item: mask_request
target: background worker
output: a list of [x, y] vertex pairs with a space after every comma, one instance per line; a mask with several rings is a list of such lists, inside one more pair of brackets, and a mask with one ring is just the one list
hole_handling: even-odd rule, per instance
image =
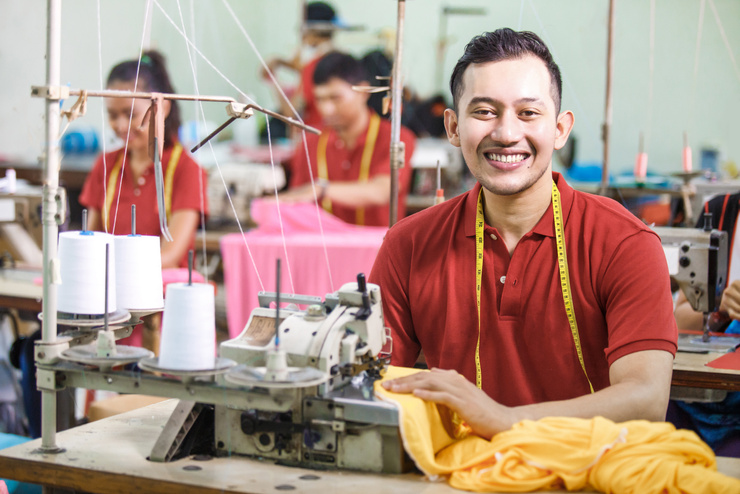
[[[149, 154], [149, 120], [142, 121], [151, 103], [148, 99], [106, 98], [106, 106], [110, 125], [114, 132], [124, 143], [123, 147], [100, 156], [86, 180], [79, 201], [88, 211], [88, 229], [103, 231], [122, 236], [131, 232], [131, 204], [137, 205], [137, 234], [160, 236], [159, 219], [157, 209], [154, 164]], [[164, 99], [163, 108], [166, 116], [164, 127], [164, 152], [161, 158], [164, 178], [168, 225], [173, 241], [161, 243], [162, 268], [187, 267], [187, 251], [193, 247], [196, 231], [201, 219], [201, 212], [207, 214], [207, 175], [178, 141], [180, 119], [177, 101]], [[112, 90], [150, 92], [174, 93], [162, 55], [155, 51], [144, 52], [141, 60], [122, 61], [112, 69], [107, 80], [107, 88]], [[139, 75], [137, 85], [136, 78], [137, 70]]]
[[[423, 349], [428, 365], [446, 370], [422, 372], [384, 383], [390, 391], [406, 393], [447, 406], [478, 435], [488, 438], [522, 420], [549, 416], [604, 417], [617, 421], [636, 419], [665, 420], [677, 335], [665, 256], [658, 236], [615, 201], [573, 190], [552, 167], [553, 151], [564, 146], [575, 121], [571, 111], [560, 111], [562, 83], [559, 70], [543, 41], [532, 33], [502, 29], [473, 38], [456, 65], [450, 83], [455, 108], [445, 110], [445, 125], [450, 143], [461, 148], [467, 166], [478, 181], [473, 190], [400, 221], [387, 233], [369, 279], [381, 287], [385, 322], [393, 333], [392, 365], [412, 366]], [[566, 297], [572, 307], [572, 319], [566, 311]]]
[[[313, 187], [303, 142], [298, 143], [290, 169], [289, 191], [281, 195], [281, 200], [294, 202], [319, 200], [322, 207], [344, 221], [358, 225], [385, 226], [389, 223], [390, 200], [390, 121], [382, 118], [367, 106], [368, 94], [352, 90], [352, 85], [368, 85], [362, 64], [349, 54], [333, 52], [324, 56], [314, 71], [314, 92], [317, 108], [322, 118], [324, 129], [321, 135], [306, 134], [311, 171], [314, 181]], [[411, 167], [408, 163], [399, 172], [399, 195], [398, 206], [399, 218], [404, 216], [406, 196], [410, 187]], [[402, 126], [400, 138], [405, 144], [406, 162], [414, 152], [415, 138], [412, 132]]]
[[[290, 99], [293, 106], [300, 112], [304, 122], [310, 126], [321, 127], [321, 117], [316, 107], [313, 92], [313, 74], [317, 64], [323, 55], [333, 50], [333, 36], [339, 22], [334, 8], [326, 2], [310, 2], [306, 7], [305, 20], [302, 26], [301, 39], [301, 45], [292, 59], [276, 57], [266, 62], [273, 75], [280, 68], [284, 68], [300, 73], [300, 82]], [[280, 103], [280, 111], [285, 115], [293, 115], [292, 110], [279, 93], [276, 97]], [[269, 74], [263, 70], [262, 77], [269, 80]]]
[[[160, 237], [154, 168], [149, 152], [149, 119], [144, 117], [151, 103], [148, 99], [106, 98], [106, 105], [110, 126], [123, 143], [123, 147], [100, 156], [86, 180], [79, 201], [88, 211], [88, 229], [123, 235], [131, 233], [131, 205], [136, 205], [136, 233]], [[178, 141], [180, 122], [179, 110], [176, 100], [164, 100], [164, 151], [161, 158], [169, 231], [174, 241], [161, 240], [162, 269], [188, 266], [188, 251], [194, 247], [196, 232], [202, 216], [208, 214], [207, 193], [207, 175]], [[126, 91], [175, 93], [166, 70], [164, 58], [156, 51], [144, 52], [141, 60], [122, 61], [112, 69], [107, 80], [107, 89]], [[159, 313], [145, 320], [145, 331], [138, 325], [130, 337], [120, 340], [122, 344], [141, 345], [157, 353], [159, 345]]]

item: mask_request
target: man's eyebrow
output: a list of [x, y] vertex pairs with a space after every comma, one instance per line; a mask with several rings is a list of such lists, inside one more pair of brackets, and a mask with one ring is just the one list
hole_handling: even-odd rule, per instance
[[[499, 100], [490, 97], [484, 96], [476, 96], [471, 99], [467, 106], [471, 106], [482, 103], [492, 105], [500, 104]], [[540, 98], [534, 97], [525, 97], [519, 99], [514, 102], [516, 104], [528, 103], [532, 103], [543, 104], [543, 102]]]

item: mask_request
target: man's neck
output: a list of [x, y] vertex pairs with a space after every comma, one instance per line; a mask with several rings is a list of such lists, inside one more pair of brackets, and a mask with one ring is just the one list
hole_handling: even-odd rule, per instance
[[547, 210], [551, 202], [551, 172], [547, 171], [541, 180], [537, 182], [524, 192], [511, 196], [496, 195], [483, 187], [484, 203], [484, 212], [487, 224], [496, 228], [506, 244], [510, 255], [512, 255], [518, 243], [524, 235], [531, 231], [539, 221]]
[[369, 112], [366, 110], [360, 112], [357, 119], [353, 121], [350, 125], [341, 129], [336, 129], [337, 137], [342, 140], [346, 147], [350, 149], [355, 147], [355, 145], [359, 137], [365, 133], [369, 123]]

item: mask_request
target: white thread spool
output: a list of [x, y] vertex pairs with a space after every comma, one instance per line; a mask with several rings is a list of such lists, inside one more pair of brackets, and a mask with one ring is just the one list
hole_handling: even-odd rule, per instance
[[116, 311], [115, 250], [112, 235], [100, 232], [91, 232], [70, 231], [61, 233], [59, 237], [58, 253], [60, 264], [61, 283], [58, 290], [58, 310], [65, 313], [95, 315], [103, 315], [105, 311], [105, 265], [106, 244], [110, 245], [109, 257], [108, 310], [110, 314]]
[[166, 369], [195, 371], [213, 369], [215, 365], [215, 293], [212, 285], [203, 283], [172, 283], [167, 286], [165, 298], [159, 361], [159, 367]]
[[114, 241], [116, 253], [116, 281], [117, 307], [132, 310], [162, 309], [164, 303], [163, 299], [160, 242], [159, 236], [128, 235], [126, 236], [116, 236]]

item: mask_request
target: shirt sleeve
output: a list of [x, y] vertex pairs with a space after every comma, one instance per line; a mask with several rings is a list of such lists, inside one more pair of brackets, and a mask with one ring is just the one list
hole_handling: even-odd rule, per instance
[[408, 259], [407, 255], [394, 257], [394, 253], [403, 252], [395, 240], [396, 236], [392, 234], [392, 229], [387, 235], [379, 251], [369, 277], [371, 283], [377, 284], [380, 288], [385, 326], [391, 329], [392, 344], [391, 361], [393, 365], [409, 367], [413, 366], [419, 355], [421, 348], [420, 344], [416, 337], [409, 306], [408, 289], [409, 271], [407, 267], [401, 268], [395, 263], [400, 259]]
[[599, 289], [604, 302], [607, 325], [609, 333], [609, 342], [605, 352], [609, 365], [623, 356], [643, 350], [665, 350], [675, 355], [678, 335], [673, 309], [668, 268], [660, 240], [654, 233], [641, 230], [625, 239], [616, 249], [609, 263]]
[[103, 155], [101, 154], [96, 161], [93, 167], [86, 177], [83, 187], [78, 200], [80, 204], [84, 207], [101, 211], [103, 210], [104, 202], [104, 184], [103, 161]]
[[173, 181], [172, 202], [171, 210], [174, 212], [180, 210], [194, 210], [199, 212], [203, 209], [204, 214], [208, 215], [207, 179], [207, 175], [203, 169], [199, 166], [187, 152], [183, 150], [183, 153], [178, 164]]
[[[294, 188], [310, 182], [310, 178], [308, 168], [305, 149], [303, 141], [301, 140], [297, 144], [290, 163], [290, 175], [289, 188]], [[307, 142], [309, 149], [311, 149], [311, 143]]]

